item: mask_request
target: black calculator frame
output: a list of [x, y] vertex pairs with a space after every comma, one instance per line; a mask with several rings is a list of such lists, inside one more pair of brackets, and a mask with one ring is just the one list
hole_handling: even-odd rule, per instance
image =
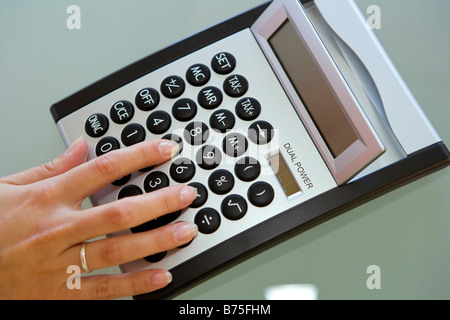
[[[213, 275], [238, 262], [321, 223], [387, 192], [450, 164], [450, 153], [443, 142], [438, 142], [412, 154], [397, 162], [352, 182], [334, 188], [318, 196], [289, 209], [245, 231], [186, 261], [170, 270], [173, 275], [173, 281], [166, 287], [154, 292], [133, 297], [137, 299], [154, 299], [171, 298]], [[140, 60], [108, 76], [51, 106], [50, 111], [55, 123], [91, 102], [169, 63], [237, 32], [250, 27], [268, 6], [268, 2], [214, 26]], [[301, 0], [303, 4], [311, 0]]]

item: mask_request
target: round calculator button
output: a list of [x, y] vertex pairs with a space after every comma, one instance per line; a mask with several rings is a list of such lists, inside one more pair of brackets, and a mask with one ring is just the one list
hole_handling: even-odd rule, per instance
[[235, 110], [235, 111], [239, 118], [246, 121], [250, 121], [255, 119], [260, 115], [261, 111], [261, 106], [259, 102], [259, 101], [254, 98], [248, 97], [239, 100], [236, 105]]
[[182, 210], [178, 210], [178, 211], [164, 215], [146, 222], [137, 226], [130, 228], [130, 230], [134, 233], [149, 231], [168, 224], [172, 222], [180, 216]]
[[221, 74], [226, 74], [230, 73], [235, 69], [236, 65], [236, 60], [234, 56], [230, 53], [226, 52], [220, 52], [213, 57], [211, 61], [211, 66], [216, 73]]
[[202, 206], [206, 201], [208, 197], [208, 193], [206, 188], [203, 184], [196, 182], [194, 182], [187, 185], [197, 189], [197, 196], [195, 200], [188, 206], [192, 208], [197, 208]]
[[235, 124], [235, 118], [232, 112], [228, 110], [224, 109], [222, 109], [215, 111], [210, 117], [210, 121], [209, 121], [211, 128], [219, 131], [223, 133], [233, 128]]
[[127, 185], [120, 190], [118, 194], [118, 199], [121, 199], [127, 197], [139, 195], [144, 193], [142, 191], [138, 186], [134, 185]]
[[183, 142], [182, 138], [175, 134], [170, 133], [163, 136], [162, 139], [169, 140], [173, 141], [174, 142], [178, 143], [179, 148], [178, 152], [174, 155], [174, 157], [180, 154], [182, 154], [181, 153], [183, 149]]
[[256, 179], [259, 175], [261, 170], [261, 166], [258, 160], [252, 157], [243, 157], [236, 162], [234, 170], [236, 175], [240, 180], [245, 181], [252, 181]]
[[226, 94], [231, 97], [240, 97], [244, 95], [248, 90], [249, 85], [247, 80], [244, 76], [235, 74], [230, 76], [226, 78], [223, 84], [223, 88]]
[[226, 154], [232, 157], [236, 157], [240, 156], [246, 152], [248, 146], [248, 142], [245, 136], [239, 133], [229, 133], [223, 140], [223, 149]]
[[198, 231], [204, 234], [210, 234], [214, 232], [219, 228], [221, 220], [219, 214], [215, 209], [211, 208], [203, 208], [195, 215], [194, 222], [198, 227]]
[[147, 128], [151, 133], [156, 134], [161, 134], [165, 132], [170, 128], [171, 124], [171, 118], [169, 114], [167, 112], [163, 111], [153, 111], [148, 117], [146, 123]]
[[197, 107], [196, 103], [192, 100], [188, 98], [182, 98], [184, 99], [177, 100], [174, 104], [172, 108], [172, 113], [175, 118], [180, 121], [188, 121], [192, 119], [197, 113]]
[[247, 195], [250, 202], [254, 205], [258, 207], [262, 207], [266, 206], [271, 203], [274, 197], [274, 191], [271, 185], [265, 182], [255, 182], [255, 183], [251, 185], [248, 191]]
[[232, 220], [236, 220], [240, 219], [246, 214], [247, 210], [247, 203], [245, 199], [241, 196], [236, 194], [234, 194], [227, 196], [222, 202], [221, 207], [221, 211], [222, 213], [227, 219]]
[[173, 75], [169, 76], [163, 80], [161, 84], [160, 89], [163, 95], [168, 98], [176, 98], [182, 95], [185, 89], [185, 83], [184, 81], [181, 77]]
[[143, 88], [136, 94], [135, 101], [136, 106], [141, 110], [145, 111], [149, 111], [154, 109], [155, 108], [156, 108], [159, 103], [160, 99], [159, 93], [155, 89], [151, 88]]
[[217, 194], [225, 194], [229, 192], [233, 188], [234, 184], [234, 178], [232, 174], [228, 171], [224, 169], [221, 169], [214, 171], [210, 176], [208, 180], [208, 185], [211, 191], [212, 191]]
[[170, 175], [175, 182], [183, 183], [188, 181], [191, 180], [195, 173], [195, 166], [193, 162], [189, 159], [187, 158], [179, 158], [175, 160], [174, 161], [170, 167]]
[[202, 64], [195, 64], [190, 67], [189, 68], [186, 73], [186, 78], [189, 83], [194, 86], [200, 86], [204, 85], [209, 81], [211, 73], [209, 69], [206, 65]]
[[131, 174], [129, 174], [125, 176], [116, 180], [113, 183], [112, 181], [112, 185], [117, 186], [121, 186], [127, 183], [131, 177]]
[[122, 143], [126, 146], [130, 146], [137, 143], [144, 141], [146, 135], [145, 130], [141, 125], [136, 123], [134, 123], [127, 125], [122, 131], [121, 135], [121, 139]]
[[144, 258], [147, 262], [154, 263], [161, 261], [166, 255], [167, 253], [167, 251], [165, 251], [163, 252], [151, 255], [144, 257]]
[[124, 100], [122, 100], [117, 102], [111, 107], [110, 112], [110, 117], [115, 123], [122, 124], [126, 123], [131, 120], [134, 114], [134, 108], [131, 102]]
[[138, 170], [138, 171], [143, 173], [151, 171], [153, 169], [154, 169], [155, 166], [150, 166], [143, 168]]
[[216, 168], [220, 163], [222, 159], [221, 151], [216, 147], [212, 145], [206, 145], [199, 149], [196, 155], [196, 161], [199, 166], [203, 169], [210, 170]]
[[200, 121], [193, 121], [186, 126], [184, 132], [184, 137], [186, 141], [193, 145], [200, 145], [207, 141], [207, 140], [209, 136], [209, 130], [208, 126], [204, 123]]
[[109, 122], [106, 116], [102, 114], [98, 113], [92, 115], [86, 120], [85, 125], [85, 130], [88, 135], [95, 138], [95, 137], [99, 137], [105, 134], [108, 129], [109, 125]]
[[209, 87], [202, 88], [198, 94], [197, 99], [199, 103], [203, 108], [208, 109], [214, 109], [216, 108], [222, 103], [223, 97], [221, 90], [216, 87], [212, 86], [207, 86]]
[[158, 190], [165, 187], [169, 186], [169, 180], [168, 176], [164, 173], [160, 171], [153, 171], [146, 176], [143, 183], [144, 189], [146, 192], [150, 192]]
[[257, 144], [265, 144], [269, 142], [270, 142], [274, 135], [274, 129], [272, 125], [266, 121], [260, 120], [262, 121], [257, 121], [251, 124], [248, 131], [248, 135], [251, 141]]
[[100, 156], [109, 152], [120, 148], [120, 144], [119, 143], [115, 138], [111, 137], [107, 137], [103, 138], [97, 143], [96, 148], [96, 156]]

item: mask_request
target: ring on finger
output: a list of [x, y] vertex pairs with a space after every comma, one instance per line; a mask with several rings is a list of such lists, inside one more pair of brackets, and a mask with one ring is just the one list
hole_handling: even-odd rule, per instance
[[86, 258], [86, 250], [87, 242], [83, 242], [83, 243], [80, 250], [80, 255], [81, 265], [84, 271], [87, 273], [91, 272], [88, 267], [87, 265]]

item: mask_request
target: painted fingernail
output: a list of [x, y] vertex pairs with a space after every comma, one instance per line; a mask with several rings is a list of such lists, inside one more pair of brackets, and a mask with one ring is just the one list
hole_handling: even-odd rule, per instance
[[197, 189], [193, 187], [189, 186], [183, 186], [181, 190], [180, 191], [180, 197], [182, 204], [187, 205], [191, 204], [197, 196]]
[[160, 271], [152, 274], [150, 278], [151, 283], [156, 286], [164, 286], [170, 283], [170, 281], [171, 283], [173, 278], [171, 273], [167, 271], [163, 270]]
[[172, 157], [178, 152], [179, 148], [179, 147], [178, 143], [168, 140], [166, 140], [159, 143], [158, 148], [161, 154], [166, 157]]
[[178, 225], [176, 228], [174, 232], [174, 237], [177, 242], [182, 243], [186, 242], [190, 240], [197, 235], [198, 231], [198, 228], [196, 224], [194, 224], [181, 222], [176, 224]]
[[81, 143], [84, 138], [81, 136], [73, 142], [65, 152], [65, 154], [69, 154], [75, 150], [77, 146]]

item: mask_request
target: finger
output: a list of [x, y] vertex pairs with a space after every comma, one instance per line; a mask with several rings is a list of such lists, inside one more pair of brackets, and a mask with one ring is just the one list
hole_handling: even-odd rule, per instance
[[96, 270], [123, 264], [132, 261], [176, 248], [189, 242], [198, 234], [198, 227], [194, 224], [183, 222], [177, 222], [153, 230], [127, 235], [120, 236], [89, 242], [86, 248], [86, 262], [89, 270]]
[[85, 300], [98, 299], [114, 299], [122, 297], [133, 296], [151, 292], [163, 288], [172, 281], [172, 276], [168, 271], [160, 269], [151, 269], [136, 272], [116, 275], [105, 275], [82, 277], [80, 283], [80, 290], [70, 290], [69, 295], [72, 299], [81, 299]]
[[104, 205], [87, 209], [81, 213], [76, 212], [70, 230], [65, 230], [65, 236], [70, 246], [92, 238], [131, 228], [139, 225], [163, 215], [180, 210], [188, 206], [197, 197], [197, 191], [194, 187], [180, 185], [165, 188], [142, 195], [124, 198]]
[[1, 179], [2, 182], [15, 185], [24, 185], [29, 184], [59, 175], [68, 171], [73, 168], [78, 166], [86, 161], [88, 150], [88, 146], [84, 138], [80, 137], [68, 148], [64, 154], [62, 154], [52, 161], [16, 174], [11, 175]]
[[69, 171], [64, 175], [58, 177], [62, 192], [66, 195], [71, 195], [76, 201], [80, 201], [93, 194], [105, 186], [122, 177], [130, 173], [152, 165], [162, 163], [170, 159], [178, 150], [178, 144], [168, 140], [148, 140], [126, 148], [113, 151], [103, 155], [88, 162]]

